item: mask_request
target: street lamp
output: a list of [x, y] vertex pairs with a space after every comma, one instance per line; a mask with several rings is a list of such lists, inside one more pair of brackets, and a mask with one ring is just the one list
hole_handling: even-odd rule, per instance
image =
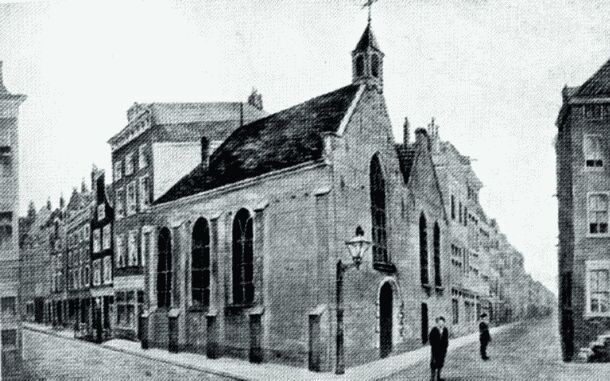
[[345, 242], [349, 252], [352, 257], [352, 263], [345, 264], [339, 259], [336, 265], [336, 317], [337, 321], [336, 344], [336, 365], [335, 374], [344, 374], [345, 370], [344, 348], [343, 305], [343, 277], [345, 271], [352, 267], [358, 269], [362, 261], [362, 255], [367, 251], [372, 243], [364, 238], [364, 232], [360, 225], [356, 229], [356, 236]]

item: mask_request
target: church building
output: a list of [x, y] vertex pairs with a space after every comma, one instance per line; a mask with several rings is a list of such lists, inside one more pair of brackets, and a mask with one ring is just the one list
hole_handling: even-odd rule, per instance
[[[408, 127], [403, 142], [396, 144], [383, 93], [383, 66], [385, 57], [374, 37], [370, 21], [352, 53], [352, 83], [289, 108], [242, 125], [212, 150], [203, 130], [200, 163], [155, 200], [147, 211], [146, 226], [138, 227], [151, 234], [140, 252], [145, 253], [145, 311], [140, 322], [142, 346], [203, 353], [210, 357], [229, 356], [256, 362], [276, 362], [304, 367], [317, 371], [342, 371], [342, 367], [358, 365], [425, 345], [430, 325], [437, 316], [451, 314], [447, 242], [448, 222], [430, 151], [430, 141], [424, 129], [415, 130], [415, 139], [410, 143]], [[356, 235], [372, 244], [355, 267], [345, 243]]]

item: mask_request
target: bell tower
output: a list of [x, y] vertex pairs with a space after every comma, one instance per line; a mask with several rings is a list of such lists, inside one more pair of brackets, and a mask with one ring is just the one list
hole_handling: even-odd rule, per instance
[[360, 39], [352, 53], [352, 61], [353, 83], [364, 83], [376, 86], [382, 91], [383, 85], [383, 64], [384, 54], [380, 49], [373, 33], [370, 19]]

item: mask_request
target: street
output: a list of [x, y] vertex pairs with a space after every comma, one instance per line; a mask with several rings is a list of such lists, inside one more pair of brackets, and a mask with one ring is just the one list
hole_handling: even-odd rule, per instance
[[77, 340], [73, 340], [24, 329], [23, 334], [23, 348], [24, 366], [28, 380], [176, 380], [227, 380], [227, 378], [203, 373], [199, 371], [116, 351], [95, 344]]
[[[459, 347], [450, 345], [443, 376], [446, 381], [489, 380], [607, 380], [610, 372], [610, 364], [565, 364], [561, 360], [555, 317], [518, 323], [495, 335], [488, 351], [491, 360], [485, 363], [479, 358], [478, 343], [471, 343]], [[23, 338], [24, 362], [30, 379], [41, 380], [88, 380], [92, 379], [119, 380], [225, 380], [229, 378], [204, 373], [199, 370], [162, 361], [122, 352], [98, 345], [30, 330], [24, 328]], [[371, 372], [360, 373], [348, 372], [344, 377], [337, 377], [333, 374], [310, 373], [303, 369], [283, 367], [283, 373], [254, 378], [263, 379], [282, 379], [354, 379], [358, 373], [357, 379], [375, 379], [375, 367], [386, 366], [380, 361], [406, 361], [399, 356], [391, 356], [387, 359], [364, 365]], [[419, 362], [411, 362], [412, 366], [405, 364], [405, 369], [383, 379], [387, 381], [410, 380], [429, 380], [427, 350]], [[265, 364], [242, 372], [244, 377], [254, 376], [254, 369], [273, 368], [272, 364]]]
[[[480, 359], [478, 343], [471, 344], [452, 350], [450, 345], [442, 376], [446, 381], [490, 380], [607, 380], [610, 373], [610, 364], [566, 364], [561, 361], [559, 338], [555, 317], [521, 323], [493, 337], [488, 352], [491, 360], [485, 362]], [[425, 361], [383, 380], [429, 380], [429, 361]]]

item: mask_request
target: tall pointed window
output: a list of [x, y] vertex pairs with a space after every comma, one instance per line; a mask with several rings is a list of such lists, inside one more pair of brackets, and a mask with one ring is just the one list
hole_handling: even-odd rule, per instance
[[441, 248], [440, 233], [440, 229], [437, 221], [434, 226], [433, 235], [433, 249], [434, 259], [435, 281], [435, 286], [440, 287], [442, 286], [441, 259]]
[[371, 73], [373, 77], [378, 77], [379, 75], [379, 58], [377, 54], [373, 54], [371, 58]]
[[426, 219], [423, 212], [420, 217], [419, 224], [419, 241], [420, 263], [420, 279], [422, 285], [428, 285], [429, 283], [428, 261], [427, 234], [427, 226]]
[[378, 155], [374, 155], [370, 164], [370, 191], [371, 205], [372, 227], [372, 238], [373, 242], [372, 249], [374, 262], [389, 262], [387, 247], [386, 216], [385, 183]]
[[360, 77], [363, 76], [364, 72], [364, 57], [361, 55], [359, 55], [356, 59], [355, 65], [356, 75], [356, 76]]
[[240, 209], [237, 213], [233, 222], [232, 253], [232, 269], [233, 281], [232, 286], [233, 304], [250, 304], [254, 302], [253, 263], [253, 220], [247, 209]]
[[172, 259], [171, 234], [169, 228], [162, 228], [158, 237], [158, 252], [157, 275], [157, 304], [159, 308], [164, 307], [169, 308], [171, 304], [172, 266]]
[[209, 223], [203, 218], [196, 220], [192, 235], [191, 282], [191, 289], [192, 305], [198, 307], [209, 306], [210, 298], [210, 236]]

